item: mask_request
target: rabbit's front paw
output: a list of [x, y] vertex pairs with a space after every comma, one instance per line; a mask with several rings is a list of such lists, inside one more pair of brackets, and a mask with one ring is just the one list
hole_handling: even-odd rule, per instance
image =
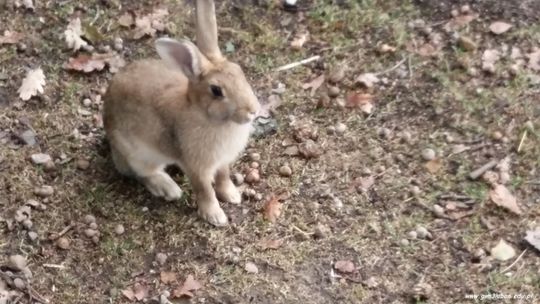
[[228, 219], [225, 213], [218, 203], [213, 203], [207, 205], [201, 204], [199, 205], [198, 214], [204, 219], [214, 226], [226, 226], [228, 223]]
[[180, 188], [169, 175], [163, 172], [159, 172], [149, 177], [145, 178], [145, 184], [149, 191], [154, 195], [159, 197], [163, 197], [165, 200], [170, 201], [180, 199], [182, 195], [182, 191]]
[[222, 186], [216, 189], [216, 193], [218, 197], [221, 201], [227, 202], [235, 204], [240, 204], [241, 202], [242, 197], [240, 192], [234, 184], [230, 181], [229, 182]]

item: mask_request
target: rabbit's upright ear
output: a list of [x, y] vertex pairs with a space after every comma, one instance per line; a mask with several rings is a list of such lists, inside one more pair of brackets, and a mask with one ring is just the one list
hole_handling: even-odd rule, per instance
[[192, 81], [196, 81], [202, 72], [204, 62], [196, 46], [192, 43], [186, 40], [178, 41], [168, 38], [161, 38], [156, 40], [155, 45], [158, 55], [166, 62], [181, 69], [186, 76]]
[[219, 48], [218, 41], [218, 33], [214, 0], [196, 0], [196, 42], [199, 49], [210, 61], [215, 62], [223, 61], [224, 59]]

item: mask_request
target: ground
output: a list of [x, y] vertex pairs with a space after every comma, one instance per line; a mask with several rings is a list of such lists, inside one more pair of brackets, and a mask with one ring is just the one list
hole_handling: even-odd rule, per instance
[[[537, 52], [540, 45], [539, 1], [471, 1], [468, 13], [465, 1], [381, 1], [373, 0], [299, 1], [295, 13], [284, 9], [278, 1], [218, 1], [217, 8], [221, 47], [229, 58], [241, 64], [263, 104], [280, 94], [281, 105], [272, 110], [272, 120], [262, 126], [258, 119], [258, 131], [232, 171], [246, 175], [252, 166], [259, 166], [260, 181], [240, 185], [246, 195], [242, 205], [222, 204], [231, 221], [227, 228], [214, 228], [197, 217], [188, 182], [178, 170], [169, 171], [186, 192], [181, 201], [167, 202], [155, 198], [135, 181], [121, 176], [114, 170], [100, 119], [103, 93], [112, 75], [108, 68], [88, 73], [67, 70], [63, 65], [76, 54], [65, 45], [64, 32], [70, 20], [78, 16], [83, 24], [91, 24], [101, 35], [85, 34], [97, 53], [110, 53], [118, 36], [124, 40], [119, 54], [127, 63], [143, 57], [156, 57], [152, 42], [159, 35], [194, 38], [192, 1], [71, 1], [36, 1], [34, 11], [14, 6], [10, 0], [0, 2], [0, 28], [24, 33], [24, 37], [16, 44], [0, 44], [0, 271], [9, 277], [9, 257], [18, 254], [26, 258], [33, 277], [24, 281], [32, 286], [34, 296], [55, 303], [129, 303], [131, 288], [147, 290], [144, 301], [155, 301], [163, 291], [173, 292], [190, 275], [203, 286], [190, 298], [170, 299], [175, 303], [481, 303], [480, 295], [523, 295], [525, 300], [503, 299], [495, 303], [538, 303], [540, 299], [540, 252], [523, 238], [539, 224], [540, 206], [540, 75]], [[494, 184], [503, 184], [517, 200], [521, 215], [496, 205], [490, 195], [495, 187], [487, 178], [470, 179], [469, 173], [491, 161], [507, 158], [509, 181], [490, 180]], [[168, 9], [164, 31], [134, 40], [135, 29], [119, 25], [120, 16], [130, 11], [141, 17], [159, 7]], [[28, 70], [42, 68], [46, 79], [43, 93], [23, 102], [17, 92]], [[273, 223], [264, 218], [265, 205], [274, 195], [281, 197], [282, 212]], [[516, 251], [508, 260], [498, 260], [491, 251], [502, 239]], [[31, 224], [13, 221], [23, 205], [31, 204]], [[321, 59], [279, 72], [275, 68], [320, 54]], [[88, 237], [87, 215], [95, 216], [99, 238]], [[498, 50], [500, 57], [491, 69], [486, 66], [485, 50]], [[370, 88], [356, 78], [365, 73], [375, 73], [379, 81]], [[55, 164], [34, 164], [30, 157], [37, 153], [49, 154]], [[513, 26], [497, 36], [488, 27], [497, 20]], [[310, 32], [307, 41], [296, 51], [290, 43], [303, 32]], [[326, 80], [313, 92], [304, 85], [323, 74]], [[448, 29], [449, 21], [476, 14], [477, 18]], [[365, 107], [349, 107], [355, 98], [372, 103], [371, 114]], [[45, 185], [53, 187], [53, 195], [36, 194], [35, 189]], [[160, 275], [175, 273], [177, 282], [162, 283]], [[342, 69], [344, 77], [331, 85], [331, 75]], [[494, 167], [489, 173], [497, 180], [505, 171]], [[292, 176], [281, 176], [280, 167], [289, 166]], [[31, 303], [25, 288], [19, 303]], [[160, 253], [168, 255], [165, 261], [156, 258]], [[523, 57], [510, 55], [518, 48]], [[465, 298], [475, 293], [477, 300]], [[125, 231], [116, 233], [119, 224]]]

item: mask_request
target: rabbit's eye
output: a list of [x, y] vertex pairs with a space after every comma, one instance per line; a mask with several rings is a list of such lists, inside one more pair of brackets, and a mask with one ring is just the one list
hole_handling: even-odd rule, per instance
[[219, 97], [223, 97], [223, 93], [221, 87], [215, 85], [211, 85], [210, 88], [212, 93], [214, 97], [219, 98]]

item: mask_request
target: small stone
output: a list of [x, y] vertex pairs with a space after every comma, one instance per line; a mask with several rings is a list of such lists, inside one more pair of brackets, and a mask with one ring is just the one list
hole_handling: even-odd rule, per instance
[[88, 107], [90, 107], [92, 103], [92, 100], [88, 98], [84, 98], [82, 102], [83, 106]]
[[115, 233], [118, 235], [122, 235], [125, 231], [125, 229], [123, 225], [119, 224], [115, 227]]
[[97, 235], [98, 233], [98, 231], [93, 229], [86, 229], [85, 228], [84, 233], [87, 237], [91, 238]]
[[390, 129], [386, 128], [382, 127], [384, 128], [379, 128], [378, 133], [380, 137], [386, 139], [390, 138], [391, 134], [392, 133]]
[[433, 207], [433, 211], [437, 216], [441, 216], [445, 214], [444, 208], [437, 204], [434, 204]]
[[417, 232], [413, 230], [414, 231], [410, 231], [407, 233], [407, 237], [412, 240], [412, 239], [416, 239], [418, 236], [417, 237]]
[[492, 138], [495, 140], [499, 141], [503, 138], [503, 134], [499, 131], [494, 131], [492, 134]]
[[403, 246], [408, 246], [410, 244], [409, 240], [405, 239], [401, 239], [400, 241], [400, 245]]
[[256, 193], [254, 196], [254, 199], [257, 201], [261, 201], [263, 197], [264, 196], [260, 193]]
[[454, 17], [458, 17], [459, 15], [459, 11], [455, 9], [454, 8], [451, 12], [451, 16]]
[[411, 193], [415, 196], [417, 196], [421, 194], [421, 190], [420, 187], [416, 186], [412, 186], [411, 189]]
[[92, 229], [97, 230], [98, 228], [98, 226], [96, 222], [92, 222], [89, 224], [89, 228]]
[[433, 293], [433, 288], [430, 284], [423, 282], [424, 283], [419, 283], [414, 286], [412, 291], [415, 298], [423, 299], [427, 299], [430, 298]]
[[314, 158], [315, 158], [321, 155], [321, 153], [320, 149], [316, 143], [313, 140], [309, 139], [300, 145], [298, 149], [301, 156], [307, 159]]
[[528, 120], [524, 125], [525, 128], [530, 132], [534, 132], [534, 125], [532, 121]]
[[168, 258], [166, 254], [162, 253], [158, 253], [157, 255], [156, 253], [156, 262], [160, 265], [164, 265], [166, 263], [167, 259]]
[[251, 169], [246, 176], [245, 180], [246, 182], [251, 184], [259, 182], [260, 180], [259, 170], [257, 169]]
[[462, 5], [460, 9], [463, 14], [467, 14], [470, 13], [471, 9], [470, 10], [470, 5], [469, 5], [465, 4], [467, 5]]
[[379, 284], [376, 278], [374, 277], [369, 277], [368, 279], [363, 282], [368, 288], [376, 288]]
[[261, 157], [259, 153], [250, 153], [249, 155], [249, 159], [252, 161], [260, 161]]
[[37, 233], [33, 231], [29, 231], [28, 234], [28, 238], [29, 236], [30, 240], [34, 241], [38, 238], [38, 234]]
[[38, 153], [36, 154], [32, 154], [31, 157], [32, 162], [37, 165], [45, 164], [45, 163], [50, 161], [52, 160], [50, 156], [50, 155], [42, 153]]
[[401, 133], [401, 140], [405, 143], [410, 144], [412, 140], [412, 136], [410, 132], [406, 131], [405, 131]]
[[92, 237], [92, 241], [94, 244], [98, 244], [100, 239], [99, 240], [99, 236], [97, 235], [96, 235]]
[[422, 239], [431, 238], [431, 234], [430, 233], [426, 228], [422, 226], [418, 226], [416, 229], [417, 236]]
[[56, 168], [54, 161], [50, 160], [50, 161], [44, 163], [43, 166], [43, 167], [46, 172], [50, 172], [55, 170]]
[[322, 239], [326, 238], [329, 233], [329, 229], [325, 226], [321, 224], [318, 224], [314, 232], [314, 238], [318, 239]]
[[52, 186], [44, 185], [45, 186], [38, 187], [34, 189], [34, 194], [41, 197], [48, 197], [54, 194], [54, 190]]
[[330, 98], [334, 98], [339, 96], [340, 90], [338, 87], [334, 86], [330, 86], [328, 89], [328, 95]]
[[239, 186], [244, 183], [244, 178], [242, 174], [238, 173], [234, 173], [232, 176], [232, 180], [235, 185], [238, 186]]
[[248, 273], [257, 274], [259, 272], [258, 269], [258, 268], [255, 264], [251, 262], [247, 262], [245, 265], [245, 269]]
[[28, 267], [24, 267], [26, 268], [22, 269], [22, 272], [25, 278], [30, 279], [33, 277], [33, 273], [31, 271]]
[[260, 166], [258, 162], [255, 161], [250, 163], [250, 167], [254, 169], [258, 169], [259, 167]]
[[95, 223], [96, 222], [96, 218], [92, 215], [89, 214], [84, 217], [84, 222], [87, 224]]
[[344, 134], [347, 128], [347, 126], [345, 124], [341, 123], [337, 123], [335, 127], [335, 130], [336, 134], [340, 135]]
[[108, 294], [110, 297], [115, 298], [118, 294], [118, 289], [113, 287], [109, 289]]
[[288, 165], [284, 165], [279, 168], [279, 173], [281, 176], [288, 177], [292, 175], [292, 170]]
[[36, 143], [36, 134], [31, 130], [26, 130], [19, 135], [20, 140], [26, 145], [30, 146], [34, 146]]
[[69, 249], [70, 245], [70, 241], [67, 238], [61, 237], [57, 239], [56, 244], [58, 248], [65, 250]]
[[26, 268], [27, 264], [26, 258], [21, 255], [13, 255], [9, 257], [9, 262], [10, 266], [18, 271], [21, 271]]
[[15, 278], [13, 281], [14, 286], [18, 289], [21, 290], [25, 290], [26, 285], [24, 281], [23, 280], [19, 278]]
[[427, 148], [423, 150], [422, 149], [421, 155], [424, 160], [429, 161], [435, 159], [436, 155], [435, 151], [433, 149]]
[[464, 36], [460, 36], [458, 39], [458, 45], [464, 49], [471, 52], [476, 50], [477, 49], [477, 45], [471, 38]]
[[148, 212], [149, 210], [149, 208], [145, 206], [145, 207], [142, 208], [142, 212]]
[[31, 220], [27, 219], [23, 220], [22, 224], [23, 226], [26, 230], [30, 230], [32, 228], [33, 224]]
[[89, 161], [84, 159], [79, 159], [76, 164], [78, 169], [83, 170], [83, 171], [88, 169], [90, 165]]
[[333, 83], [339, 83], [345, 76], [345, 67], [342, 65], [338, 66], [337, 66], [332, 69], [329, 74], [329, 81]]

